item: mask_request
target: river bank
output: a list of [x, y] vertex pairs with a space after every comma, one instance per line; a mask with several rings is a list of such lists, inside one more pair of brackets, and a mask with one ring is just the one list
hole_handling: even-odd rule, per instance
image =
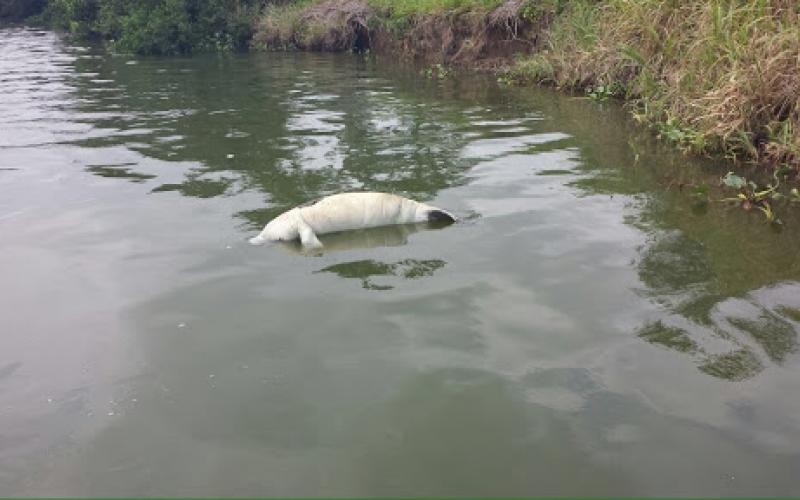
[[[493, 1], [373, 0], [330, 0], [298, 2], [267, 7], [256, 26], [252, 46], [257, 49], [341, 50], [370, 51], [377, 55], [417, 60], [431, 65], [434, 76], [446, 66], [496, 70], [507, 83], [543, 83], [598, 99], [619, 98], [626, 101], [633, 116], [661, 136], [689, 152], [716, 155], [773, 170], [790, 166], [795, 177], [800, 166], [800, 31], [798, 8], [793, 2], [778, 1], [758, 2], [633, 2], [611, 1], [532, 2], [521, 0]], [[791, 170], [783, 168], [782, 177]]]
[[[265, 3], [249, 0], [216, 0], [196, 5], [188, 0], [152, 0], [134, 3], [123, 0], [49, 0], [37, 20], [81, 37], [107, 39], [117, 51], [159, 55], [184, 54], [205, 51], [257, 50], [368, 51], [376, 57], [413, 60], [425, 65], [431, 77], [450, 75], [450, 68], [494, 71], [510, 84], [547, 84], [601, 101], [611, 98], [623, 99], [633, 116], [660, 137], [691, 153], [725, 157], [740, 165], [736, 169], [778, 173], [774, 180], [763, 181], [757, 190], [796, 180], [800, 172], [800, 23], [800, 8], [795, 1], [780, 0], [732, 2], [728, 0], [673, 2], [658, 1], [514, 0], [306, 0]], [[18, 0], [2, 0], [0, 7], [17, 16], [24, 10]]]

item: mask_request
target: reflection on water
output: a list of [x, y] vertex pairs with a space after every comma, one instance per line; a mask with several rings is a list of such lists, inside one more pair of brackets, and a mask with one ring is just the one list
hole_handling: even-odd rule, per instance
[[127, 165], [136, 165], [134, 164], [124, 164], [122, 165], [90, 165], [86, 167], [86, 171], [103, 177], [112, 178], [121, 178], [130, 180], [132, 182], [142, 182], [157, 177], [154, 175], [144, 174], [133, 171], [129, 168], [126, 168]]
[[[720, 281], [724, 278], [717, 275], [705, 245], [678, 232], [673, 231], [659, 235], [658, 239], [643, 250], [638, 266], [640, 279], [647, 288], [643, 292], [673, 314], [666, 325], [660, 320], [644, 325], [637, 334], [649, 342], [691, 355], [695, 358], [701, 371], [712, 376], [732, 380], [741, 380], [755, 376], [770, 362], [780, 364], [797, 349], [797, 324], [787, 312], [800, 304], [800, 286], [792, 283], [749, 291], [742, 297], [726, 297], [718, 291]], [[774, 297], [767, 303], [762, 303], [764, 295]]]
[[[313, 61], [314, 71], [302, 71], [287, 79], [283, 75], [294, 70], [294, 56], [277, 60], [247, 60], [240, 58], [206, 58], [201, 65], [194, 60], [144, 60], [131, 67], [124, 58], [81, 58], [76, 61], [78, 113], [94, 126], [85, 138], [75, 138], [76, 144], [113, 151], [119, 143], [131, 150], [160, 160], [202, 162], [185, 173], [183, 180], [154, 186], [153, 192], [177, 191], [186, 196], [209, 197], [256, 189], [268, 195], [266, 201], [279, 212], [306, 200], [345, 190], [398, 191], [415, 198], [428, 199], [438, 190], [462, 182], [461, 173], [470, 164], [458, 156], [467, 139], [452, 132], [469, 118], [459, 118], [457, 110], [424, 106], [391, 92], [386, 81], [372, 81], [364, 64], [349, 67], [353, 80], [338, 77], [342, 70], [337, 61], [322, 57]], [[254, 227], [263, 225], [265, 215], [255, 208], [239, 214]], [[242, 79], [231, 85], [230, 76], [241, 71]], [[85, 82], [81, 75], [102, 75]]]
[[337, 252], [358, 249], [364, 249], [405, 245], [408, 241], [409, 236], [420, 231], [439, 229], [449, 224], [440, 222], [427, 222], [414, 224], [401, 224], [350, 231], [319, 235], [319, 240], [324, 246], [320, 249], [309, 250], [304, 248], [298, 240], [286, 242], [278, 242], [274, 245], [293, 253], [305, 255], [310, 253], [314, 255], [320, 255], [324, 253]]
[[341, 263], [326, 267], [317, 272], [332, 272], [343, 278], [355, 278], [361, 280], [363, 288], [373, 290], [389, 290], [394, 288], [390, 285], [382, 285], [373, 283], [370, 278], [374, 276], [398, 276], [408, 279], [415, 279], [432, 275], [437, 270], [447, 265], [444, 261], [438, 259], [426, 260], [406, 259], [395, 263], [384, 263], [371, 260], [365, 260]]
[[[786, 212], [784, 232], [774, 234], [757, 215], [714, 204], [698, 211], [674, 185], [715, 184], [720, 166], [688, 159], [638, 132], [616, 105], [560, 96], [547, 90], [498, 87], [492, 79], [471, 75], [432, 81], [409, 69], [349, 55], [265, 54], [135, 59], [65, 42], [51, 33], [6, 28], [0, 31], [0, 313], [3, 320], [0, 372], [0, 495], [300, 496], [785, 495], [797, 493], [800, 462], [800, 405], [793, 395], [800, 369], [797, 345], [800, 326], [800, 218]], [[395, 226], [321, 236], [325, 251], [306, 256], [296, 244], [278, 245], [287, 252], [252, 247], [245, 242], [279, 212], [333, 192], [363, 190], [395, 192], [469, 215], [443, 231], [427, 225]]]

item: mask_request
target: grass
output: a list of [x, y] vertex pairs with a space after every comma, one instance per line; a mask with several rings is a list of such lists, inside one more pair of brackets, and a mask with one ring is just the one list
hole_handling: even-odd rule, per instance
[[390, 12], [392, 17], [400, 18], [457, 11], [488, 11], [503, 3], [503, 0], [369, 0], [367, 1], [372, 7]]
[[549, 31], [545, 48], [536, 55], [519, 61], [507, 77], [512, 80], [541, 82], [579, 91], [614, 88], [615, 94], [630, 100], [635, 117], [655, 130], [660, 135], [694, 151], [705, 153], [722, 153], [735, 160], [748, 160], [775, 166], [786, 164], [800, 170], [800, 5], [793, 0], [609, 0], [605, 1], [575, 0], [561, 4]]
[[281, 4], [275, 4], [267, 5], [257, 23], [253, 40], [250, 45], [258, 48], [281, 49], [289, 49], [294, 47], [294, 41], [299, 33], [304, 31], [301, 21], [301, 16], [310, 5], [317, 3], [312, 0], [307, 0]]
[[[378, 15], [370, 16], [370, 21], [382, 24], [384, 28], [402, 31], [409, 28], [408, 20], [447, 13], [468, 12], [487, 12], [503, 3], [503, 0], [365, 0], [361, 2], [314, 0], [300, 0], [298, 1], [267, 5], [257, 25], [253, 46], [266, 49], [311, 48], [330, 45], [323, 40], [332, 33], [342, 34], [348, 30], [346, 25], [348, 11], [365, 7]], [[338, 5], [341, 16], [330, 15], [321, 20], [317, 17], [308, 15], [315, 10], [319, 10], [327, 5]]]

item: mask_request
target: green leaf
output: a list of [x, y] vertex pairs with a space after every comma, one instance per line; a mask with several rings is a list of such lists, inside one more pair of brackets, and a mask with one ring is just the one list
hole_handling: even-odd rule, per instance
[[645, 58], [634, 48], [630, 46], [626, 46], [626, 47], [622, 49], [622, 53], [630, 59], [638, 64], [643, 67], [647, 66]]
[[794, 169], [787, 165], [785, 164], [775, 170], [774, 174], [773, 174], [776, 179], [778, 179], [781, 177], [788, 175], [792, 173]]
[[736, 175], [732, 172], [728, 172], [728, 174], [722, 179], [722, 183], [726, 186], [736, 189], [741, 189], [743, 188], [748, 184], [745, 178]]

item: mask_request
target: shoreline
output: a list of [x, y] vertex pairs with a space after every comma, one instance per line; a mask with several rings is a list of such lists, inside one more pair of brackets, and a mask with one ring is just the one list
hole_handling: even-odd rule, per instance
[[[729, 7], [726, 15], [712, 9], [712, 4], [693, 0], [677, 7], [643, 5], [634, 13], [621, 10], [625, 2], [576, 0], [561, 8], [550, 8], [522, 0], [505, 0], [490, 8], [478, 4], [457, 9], [397, 13], [382, 0], [316, 0], [268, 8], [260, 15], [250, 47], [256, 50], [369, 51], [380, 57], [412, 60], [429, 65], [431, 73], [446, 71], [447, 67], [494, 72], [507, 84], [542, 84], [597, 100], [620, 99], [636, 119], [658, 136], [688, 153], [728, 159], [740, 169], [759, 165], [765, 172], [779, 172], [783, 182], [797, 181], [800, 173], [800, 73], [790, 71], [794, 57], [800, 68], [800, 23], [790, 19], [794, 13], [775, 5], [760, 13]], [[717, 57], [714, 36], [724, 41], [739, 23], [762, 29], [784, 21], [786, 33], [775, 33], [786, 46], [772, 68], [748, 68], [740, 61], [719, 60], [715, 73], [707, 75], [700, 63], [667, 52], [700, 45], [705, 57]], [[772, 91], [741, 80], [744, 70], [753, 70], [751, 78], [763, 81], [772, 73], [783, 76]], [[765, 42], [742, 40], [740, 60], [759, 55]], [[647, 30], [663, 44], [640, 39]], [[702, 16], [722, 16], [720, 27]], [[676, 17], [693, 12], [694, 21]], [[636, 27], [625, 17], [635, 15]], [[705, 34], [706, 27], [717, 34]], [[798, 34], [794, 44], [791, 33]]]
[[[149, 10], [136, 3], [123, 0], [41, 0], [44, 9], [29, 21], [69, 32], [78, 38], [106, 40], [114, 51], [151, 55], [187, 55], [203, 51], [278, 50], [369, 52], [379, 58], [413, 61], [425, 66], [427, 75], [437, 78], [451, 75], [451, 69], [494, 72], [504, 84], [545, 85], [595, 100], [620, 99], [635, 119], [654, 134], [689, 154], [729, 160], [736, 171], [759, 171], [776, 179], [758, 188], [794, 185], [800, 180], [800, 40], [800, 5], [782, 0], [745, 0], [738, 2], [690, 0], [683, 2], [604, 0], [298, 0], [263, 6], [257, 0], [213, 0], [199, 12], [163, 9]], [[789, 200], [800, 203], [800, 195], [786, 193]], [[0, 0], [10, 5], [18, 0]]]

